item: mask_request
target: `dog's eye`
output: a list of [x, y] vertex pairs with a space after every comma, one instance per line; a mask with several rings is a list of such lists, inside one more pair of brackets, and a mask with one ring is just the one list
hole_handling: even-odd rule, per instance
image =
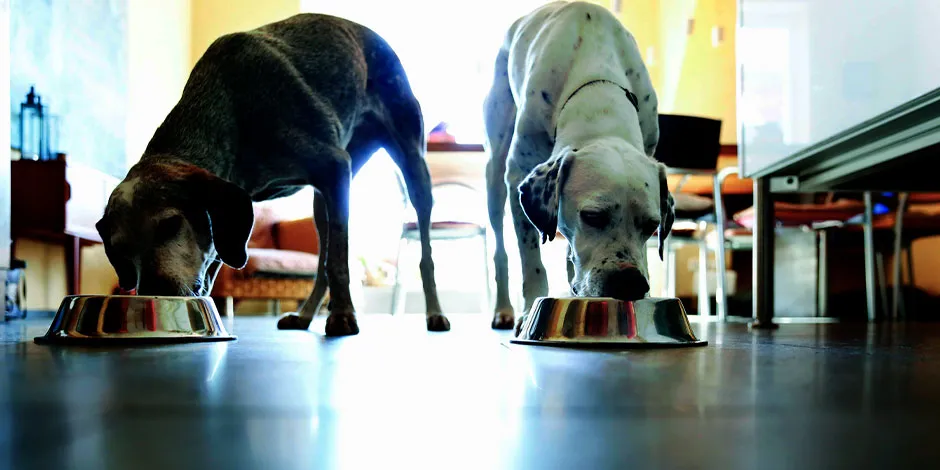
[[183, 218], [182, 215], [174, 215], [160, 221], [157, 225], [155, 232], [155, 239], [156, 243], [164, 243], [176, 237], [182, 227]]
[[586, 210], [582, 210], [580, 213], [581, 220], [586, 224], [592, 227], [600, 229], [604, 228], [610, 223], [610, 217], [608, 213], [604, 211]]

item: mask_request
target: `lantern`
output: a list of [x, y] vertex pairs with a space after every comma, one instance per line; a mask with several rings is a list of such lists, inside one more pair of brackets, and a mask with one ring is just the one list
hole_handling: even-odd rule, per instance
[[19, 121], [19, 145], [22, 159], [45, 160], [52, 158], [49, 151], [48, 132], [44, 106], [42, 105], [40, 96], [35, 94], [34, 87], [31, 86], [25, 102], [21, 103]]

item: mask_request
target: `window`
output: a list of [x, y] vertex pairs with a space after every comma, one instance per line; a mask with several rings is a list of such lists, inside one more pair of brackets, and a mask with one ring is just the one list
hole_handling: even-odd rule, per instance
[[443, 121], [448, 125], [448, 132], [460, 143], [480, 144], [484, 139], [482, 109], [484, 99], [491, 85], [495, 57], [509, 27], [516, 19], [543, 4], [546, 0], [478, 0], [463, 2], [454, 2], [423, 0], [401, 0], [392, 2], [385, 0], [301, 0], [301, 11], [329, 14], [345, 18], [368, 27], [382, 36], [395, 50], [402, 62], [414, 91], [422, 106], [427, 132]]

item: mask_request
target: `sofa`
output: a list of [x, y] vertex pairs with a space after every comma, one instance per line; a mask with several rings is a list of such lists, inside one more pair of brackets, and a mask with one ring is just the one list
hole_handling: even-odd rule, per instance
[[211, 293], [223, 315], [233, 315], [236, 302], [244, 300], [270, 300], [272, 313], [279, 314], [281, 300], [302, 301], [307, 298], [312, 290], [318, 264], [319, 242], [313, 219], [283, 220], [274, 206], [260, 204], [255, 206], [255, 224], [248, 246], [249, 261], [243, 269], [237, 270], [224, 265], [220, 269]]

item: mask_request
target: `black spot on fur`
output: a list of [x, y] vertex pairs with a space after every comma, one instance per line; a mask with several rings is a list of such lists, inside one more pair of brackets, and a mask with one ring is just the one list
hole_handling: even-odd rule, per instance
[[626, 70], [626, 75], [629, 76], [633, 74], [634, 73], [634, 69], [632, 68], [630, 68]]
[[648, 182], [646, 182], [644, 183], [645, 187], [649, 188], [650, 186]]
[[650, 93], [649, 95], [648, 93], [644, 98], [644, 102], [649, 102], [649, 101], [651, 97]]
[[548, 104], [551, 105], [551, 98], [547, 91], [544, 90], [541, 92], [543, 100]]
[[536, 268], [535, 271], [536, 274], [541, 274], [541, 270], [540, 268]]
[[586, 13], [586, 19], [589, 21], [593, 20], [592, 19], [591, 15], [589, 14], [591, 13]]

